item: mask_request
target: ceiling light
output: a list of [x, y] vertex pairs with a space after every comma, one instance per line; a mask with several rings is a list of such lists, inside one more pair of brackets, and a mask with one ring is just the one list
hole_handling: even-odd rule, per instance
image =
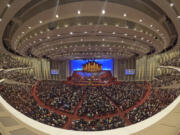
[[87, 31], [85, 31], [84, 34], [87, 34]]
[[103, 8], [102, 13], [103, 14], [107, 13], [106, 12]]
[[141, 36], [141, 40], [144, 40], [143, 36], [142, 38]]
[[174, 3], [170, 3], [170, 7], [173, 7], [174, 5]]
[[141, 20], [140, 18], [139, 22], [143, 22], [142, 18]]
[[2, 18], [0, 18], [0, 23], [2, 20]]
[[176, 17], [178, 18], [179, 19], [180, 19], [180, 15]]
[[69, 26], [66, 24], [63, 26], [67, 28]]
[[28, 29], [31, 29], [31, 26], [29, 26]]
[[57, 36], [60, 37], [62, 35], [58, 34]]
[[125, 13], [122, 15], [125, 17], [128, 15]]
[[112, 34], [115, 35], [117, 33], [113, 32]]
[[103, 37], [102, 41], [106, 40], [104, 39]]
[[41, 20], [39, 22], [40, 24], [43, 23]]
[[137, 38], [136, 34], [135, 36], [134, 34], [134, 38]]
[[102, 33], [102, 31], [97, 32], [100, 33]]
[[79, 16], [81, 13], [81, 11], [79, 9], [77, 13], [78, 13]]
[[114, 25], [117, 27], [119, 27], [119, 24]]
[[150, 26], [151, 27], [153, 27], [152, 23]]
[[21, 33], [24, 34], [24, 32]]
[[59, 16], [60, 15], [56, 14], [56, 18], [59, 18]]
[[73, 32], [68, 33], [71, 35], [73, 35]]
[[124, 35], [127, 36], [129, 34], [125, 33]]
[[6, 6], [9, 8], [11, 5], [8, 3]]
[[47, 38], [48, 39], [50, 39], [49, 35]]
[[92, 21], [91, 23], [90, 21], [89, 25], [93, 25]]

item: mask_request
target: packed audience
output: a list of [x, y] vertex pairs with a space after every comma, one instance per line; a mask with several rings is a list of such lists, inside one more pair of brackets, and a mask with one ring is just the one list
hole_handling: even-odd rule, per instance
[[161, 65], [165, 66], [171, 66], [180, 67], [180, 56], [179, 56], [177, 57], [176, 57], [167, 61]]
[[112, 117], [104, 119], [97, 119], [89, 121], [86, 121], [82, 119], [78, 120], [73, 120], [70, 128], [74, 130], [83, 131], [97, 131], [104, 130], [113, 129], [121, 127], [124, 127], [125, 125], [124, 119], [123, 121], [119, 116], [114, 116], [116, 117]]
[[170, 86], [174, 84], [179, 84], [180, 82], [180, 73], [176, 71], [172, 72], [171, 74], [167, 74], [156, 76], [154, 80], [150, 82], [152, 87], [163, 87]]
[[28, 67], [28, 65], [22, 63], [16, 60], [16, 59], [9, 55], [4, 53], [0, 53], [0, 69], [6, 69], [13, 68]]
[[138, 83], [130, 82], [128, 83], [123, 83], [120, 85], [113, 85], [109, 87], [103, 87], [103, 90], [108, 97], [112, 99], [112, 101], [116, 103], [120, 108], [123, 112], [124, 111], [135, 105], [137, 102], [142, 101], [140, 100], [144, 97], [147, 90], [147, 88], [144, 84], [140, 84], [140, 86], [135, 85]]
[[117, 112], [117, 110], [113, 104], [102, 92], [102, 87], [87, 87], [86, 90], [87, 92], [86, 97], [81, 106], [81, 107], [78, 111], [78, 115], [81, 116], [89, 116], [87, 117], [92, 118], [96, 115], [101, 116], [101, 115], [112, 114]]
[[77, 86], [72, 86], [68, 85], [58, 82], [49, 85], [50, 82], [46, 81], [39, 83], [37, 90], [37, 95], [40, 99], [42, 101], [47, 105], [52, 107], [56, 109], [56, 110], [65, 111], [72, 113], [74, 113], [75, 107], [77, 106], [81, 99], [83, 95], [83, 87]]
[[51, 112], [48, 110], [44, 108], [40, 107], [34, 99], [31, 93], [32, 86], [20, 85], [9, 84], [5, 84], [3, 89], [0, 89], [0, 93], [3, 98], [12, 106], [19, 111], [29, 117], [42, 123], [55, 127], [63, 127], [66, 122], [68, 118], [64, 115], [58, 115], [55, 113]]
[[[78, 86], [68, 85], [62, 82], [56, 81], [41, 81], [36, 89], [36, 93], [39, 98], [45, 105], [50, 107], [61, 112], [63, 111], [67, 113], [72, 116], [72, 120], [70, 124], [70, 129], [82, 131], [95, 131], [112, 129], [126, 126], [125, 117], [132, 123], [136, 123], [146, 119], [161, 111], [176, 99], [180, 94], [180, 87], [176, 88], [164, 88], [164, 86], [167, 86], [172, 83], [173, 84], [179, 82], [179, 75], [175, 72], [170, 75], [157, 76], [154, 81], [150, 82], [152, 87], [150, 94], [145, 102], [139, 106], [131, 110], [126, 112], [126, 110], [132, 107], [144, 97], [147, 91], [146, 86], [144, 82], [123, 82], [109, 86], [100, 86], [96, 87], [90, 86]], [[4, 84], [5, 87], [0, 87], [0, 92], [1, 96], [12, 106], [19, 111], [29, 117], [38, 121], [54, 127], [59, 127], [63, 128], [65, 124], [67, 124], [68, 117], [64, 115], [57, 114], [49, 110], [44, 108], [38, 104], [32, 95], [32, 85], [8, 84]], [[119, 110], [125, 113], [125, 116], [121, 118], [119, 115]], [[76, 115], [75, 118], [73, 116]]]
[[34, 76], [26, 73], [22, 73], [17, 70], [13, 71], [7, 71], [9, 72], [5, 71], [1, 71], [0, 74], [0, 79], [7, 79], [12, 80], [18, 82], [24, 83], [35, 84], [36, 80], [37, 81]]
[[152, 88], [151, 93], [148, 98], [143, 104], [136, 108], [135, 108], [131, 111], [126, 114], [126, 116], [132, 123], [136, 123], [146, 119], [150, 117], [159, 112], [166, 107], [175, 100], [176, 97], [180, 95], [180, 88], [174, 89], [163, 89], [159, 88], [161, 89], [153, 89]]

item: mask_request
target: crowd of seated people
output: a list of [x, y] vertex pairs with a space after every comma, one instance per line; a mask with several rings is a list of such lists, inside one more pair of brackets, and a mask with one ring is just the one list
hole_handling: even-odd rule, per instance
[[180, 83], [180, 76], [179, 72], [175, 71], [173, 73], [169, 74], [165, 74], [156, 76], [154, 80], [152, 81], [151, 82], [151, 86], [154, 87], [160, 87], [171, 86], [171, 85]]
[[37, 81], [33, 75], [30, 75], [26, 73], [22, 73], [17, 70], [13, 71], [9, 71], [7, 72], [5, 71], [1, 71], [0, 74], [0, 79], [7, 79], [12, 80], [18, 82], [24, 83], [33, 84]]
[[96, 115], [98, 116], [105, 115], [109, 113], [110, 114], [116, 113], [117, 111], [117, 110], [113, 104], [102, 92], [102, 87], [87, 87], [86, 89], [87, 95], [86, 93], [86, 97], [82, 104], [80, 109], [78, 111], [78, 115], [81, 116], [86, 116], [90, 118], [92, 118]]
[[147, 90], [147, 88], [144, 84], [140, 84], [143, 86], [139, 87], [136, 84], [138, 83], [130, 82], [128, 83], [124, 83], [120, 85], [113, 85], [109, 87], [103, 87], [103, 90], [108, 97], [111, 98], [112, 101], [119, 106], [122, 111], [124, 111], [135, 105], [135, 103], [139, 102], [144, 97]]
[[0, 69], [6, 69], [13, 68], [28, 67], [28, 65], [22, 63], [17, 60], [11, 56], [4, 53], [0, 53]]
[[46, 82], [48, 81], [44, 81], [39, 84], [37, 90], [37, 95], [40, 99], [42, 101], [47, 105], [52, 107], [56, 109], [57, 110], [66, 111], [72, 113], [74, 113], [75, 108], [78, 104], [83, 96], [84, 88], [79, 86], [72, 86], [68, 85], [58, 82], [57, 82], [53, 84], [49, 85], [50, 84]]
[[167, 61], [161, 65], [165, 66], [171, 66], [180, 67], [180, 56], [179, 56], [177, 57], [176, 57]]
[[[118, 111], [118, 106], [121, 111], [125, 111], [134, 105], [142, 99], [147, 91], [147, 88], [144, 82], [140, 83], [136, 82], [122, 82], [119, 84], [108, 86], [100, 86], [96, 87], [92, 86], [80, 86], [66, 85], [65, 83], [57, 81], [42, 81], [37, 85], [36, 93], [40, 100], [48, 106], [60, 111], [65, 111], [69, 113], [69, 115], [76, 115], [71, 124], [70, 128], [74, 130], [87, 131], [94, 131], [112, 129], [125, 126], [124, 118], [120, 118]], [[26, 85], [4, 84], [5, 88], [0, 86], [0, 95], [13, 107], [27, 116], [38, 121], [54, 127], [62, 127], [67, 123], [68, 117], [64, 115], [60, 115], [52, 112], [38, 105], [31, 93], [32, 85]], [[170, 75], [161, 76], [157, 76], [155, 85], [153, 80], [151, 86], [152, 86], [150, 94], [148, 98], [144, 103], [130, 111], [125, 113], [125, 117], [132, 123], [136, 123], [148, 118], [159, 112], [173, 102], [178, 95], [180, 95], [180, 88], [162, 88], [167, 84], [172, 81], [180, 81], [176, 72]], [[75, 112], [75, 111], [77, 111], [77, 116]], [[82, 101], [82, 104], [79, 103]]]
[[126, 116], [132, 123], [136, 123], [146, 119], [150, 117], [159, 112], [166, 107], [175, 100], [175, 99], [179, 94], [180, 96], [180, 88], [174, 89], [164, 89], [158, 88], [160, 89], [153, 89], [152, 88], [151, 93], [148, 98], [143, 104], [136, 108], [135, 108], [131, 111], [126, 114]]
[[44, 108], [40, 107], [34, 99], [31, 93], [32, 86], [23, 85], [11, 84], [4, 84], [5, 87], [0, 89], [0, 95], [12, 106], [19, 111], [27, 116], [40, 122], [51, 126], [58, 127], [63, 127], [66, 122], [68, 118], [64, 115], [58, 115], [55, 113], [51, 112], [48, 110]]
[[113, 129], [121, 127], [124, 127], [125, 125], [124, 119], [123, 121], [119, 116], [114, 116], [116, 117], [112, 117], [104, 119], [99, 119], [88, 121], [86, 121], [82, 119], [78, 120], [73, 120], [71, 125], [71, 129], [81, 131], [97, 131], [104, 130]]

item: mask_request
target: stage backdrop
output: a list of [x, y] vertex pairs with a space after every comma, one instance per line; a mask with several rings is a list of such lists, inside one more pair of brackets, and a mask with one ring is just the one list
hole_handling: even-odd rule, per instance
[[[73, 72], [74, 71], [82, 71], [83, 69], [83, 64], [86, 64], [88, 61], [89, 60], [77, 59], [79, 60], [70, 60], [69, 64], [70, 66], [71, 76]], [[95, 63], [96, 61], [97, 63], [102, 65], [102, 70], [110, 70], [113, 75], [113, 67], [114, 63], [113, 59], [95, 59]], [[91, 61], [90, 59], [89, 62], [90, 61]]]

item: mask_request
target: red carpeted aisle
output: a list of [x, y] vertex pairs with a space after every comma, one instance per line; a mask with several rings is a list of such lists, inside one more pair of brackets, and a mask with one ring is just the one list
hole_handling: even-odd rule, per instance
[[133, 106], [125, 111], [125, 113], [129, 113], [128, 112], [133, 110], [135, 108], [139, 106], [145, 102], [148, 98], [150, 93], [150, 89], [151, 89], [149, 84], [146, 84], [147, 90], [147, 91], [143, 99], [139, 102], [138, 102]]
[[147, 99], [150, 93], [150, 86], [151, 85], [147, 84], [146, 83], [147, 91], [145, 95], [141, 101], [136, 103], [135, 105], [123, 112], [124, 111], [121, 111], [119, 107], [108, 97], [108, 98], [113, 104], [117, 109], [117, 113], [112, 114], [108, 114], [101, 116], [97, 115], [92, 118], [92, 119], [86, 116], [81, 117], [79, 116], [78, 115], [78, 111], [81, 106], [83, 102], [86, 97], [86, 91], [84, 91], [84, 93], [79, 103], [76, 107], [73, 114], [70, 114], [72, 113], [56, 110], [53, 108], [44, 104], [38, 97], [36, 94], [36, 89], [39, 83], [40, 82], [37, 82], [34, 87], [32, 91], [32, 94], [37, 103], [44, 108], [48, 109], [48, 110], [53, 112], [59, 115], [66, 115], [68, 117], [68, 121], [67, 122], [64, 126], [65, 129], [69, 129], [71, 124], [72, 120], [76, 120], [83, 119], [88, 121], [90, 120], [101, 119], [105, 119], [110, 117], [119, 116], [124, 120], [126, 125], [130, 125], [132, 123], [125, 117], [125, 113], [127, 113], [132, 110], [136, 107], [137, 107], [144, 103]]

